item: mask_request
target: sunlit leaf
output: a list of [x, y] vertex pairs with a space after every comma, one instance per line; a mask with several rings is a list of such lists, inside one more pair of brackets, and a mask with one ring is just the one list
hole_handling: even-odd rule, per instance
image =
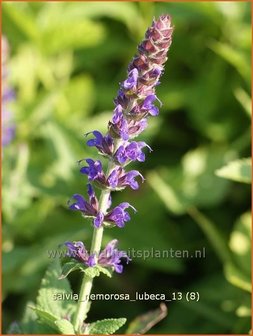
[[252, 168], [251, 167], [251, 158], [246, 158], [248, 159], [243, 159], [237, 160], [230, 162], [225, 166], [215, 171], [217, 176], [232, 180], [234, 181], [246, 183], [250, 184], [252, 180], [251, 173]]
[[117, 319], [106, 319], [98, 321], [95, 322], [90, 324], [88, 328], [89, 332], [89, 334], [108, 334], [108, 335], [112, 334], [116, 331], [127, 322], [125, 318], [119, 318]]

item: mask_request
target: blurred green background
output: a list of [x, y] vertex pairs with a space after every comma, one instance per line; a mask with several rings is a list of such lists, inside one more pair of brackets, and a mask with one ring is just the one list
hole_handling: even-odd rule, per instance
[[[107, 230], [104, 241], [114, 238], [120, 239], [120, 248], [157, 249], [206, 249], [206, 258], [134, 259], [125, 269], [124, 273], [109, 279], [103, 276], [95, 280], [94, 293], [132, 293], [139, 292], [162, 293], [196, 291], [200, 293], [200, 302], [177, 301], [168, 304], [168, 316], [149, 331], [153, 333], [248, 333], [250, 328], [250, 186], [216, 176], [215, 171], [233, 160], [250, 156], [250, 82], [251, 22], [250, 2], [168, 3], [94, 2], [16, 3], [2, 4], [2, 29], [9, 41], [11, 52], [9, 63], [10, 81], [16, 92], [16, 100], [12, 105], [16, 127], [16, 138], [3, 151], [3, 280], [4, 332], [12, 321], [21, 321], [27, 301], [34, 301], [44, 272], [50, 261], [47, 250], [54, 249], [65, 240], [82, 240], [89, 246], [93, 228], [76, 213], [67, 210], [67, 202], [74, 193], [86, 193], [86, 178], [79, 173], [77, 160], [88, 157], [96, 158], [96, 151], [85, 146], [84, 133], [96, 129], [104, 133], [113, 108], [113, 99], [116, 95], [119, 82], [125, 79], [127, 66], [153, 17], [165, 13], [171, 14], [175, 29], [165, 73], [156, 93], [163, 103], [159, 118], [150, 119], [150, 126], [141, 136], [154, 150], [143, 164], [134, 166], [142, 171], [146, 181], [136, 193], [129, 190], [114, 195], [114, 202], [129, 201], [139, 210], [124, 229]], [[137, 316], [160, 306], [158, 301], [141, 302], [93, 302], [89, 317], [89, 321], [109, 317], [127, 317], [128, 323]], [[80, 283], [80, 273], [72, 273], [70, 277], [73, 291], [77, 293]]]

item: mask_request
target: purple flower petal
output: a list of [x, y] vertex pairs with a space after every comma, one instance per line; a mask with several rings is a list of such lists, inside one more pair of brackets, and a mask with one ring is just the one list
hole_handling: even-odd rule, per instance
[[114, 169], [110, 174], [107, 180], [110, 187], [112, 188], [116, 188], [118, 185], [118, 181], [120, 173], [120, 168], [118, 167]]
[[143, 183], [144, 179], [142, 175], [136, 170], [132, 170], [125, 174], [123, 178], [121, 179], [123, 180], [122, 183], [124, 185], [128, 185], [134, 190], [138, 189], [139, 188], [139, 184], [138, 183], [135, 179], [135, 177], [139, 176], [143, 179], [142, 180]]
[[114, 239], [107, 244], [105, 248], [100, 254], [98, 260], [98, 262], [101, 266], [106, 267], [111, 267], [118, 273], [122, 273], [123, 269], [123, 265], [121, 265], [121, 258], [126, 258], [127, 262], [128, 263], [130, 259], [124, 251], [119, 251], [117, 248], [118, 240]]
[[83, 197], [84, 196], [77, 194], [75, 194], [71, 197], [77, 201], [68, 207], [72, 210], [82, 211], [86, 211], [87, 208], [86, 207], [87, 203]]
[[138, 77], [138, 71], [135, 67], [134, 69], [130, 71], [128, 77], [123, 83], [123, 88], [127, 90], [130, 90], [134, 88], [135, 86], [136, 88]]
[[123, 271], [123, 265], [119, 264], [116, 264], [116, 262], [113, 266], [116, 273], [122, 273]]
[[92, 267], [96, 265], [95, 255], [93, 254], [94, 255], [90, 255], [88, 259], [87, 264], [89, 267]]
[[102, 226], [104, 220], [104, 216], [102, 212], [98, 212], [97, 216], [94, 219], [93, 223], [96, 228], [98, 228]]
[[126, 202], [123, 202], [110, 211], [105, 217], [105, 220], [115, 224], [116, 225], [121, 228], [125, 226], [125, 223], [129, 221], [131, 219], [129, 213], [126, 211], [124, 210], [130, 207], [136, 212], [136, 209]]
[[87, 175], [88, 176], [88, 180], [92, 181], [98, 179], [99, 181], [99, 179], [103, 180], [104, 175], [102, 169], [102, 163], [98, 160], [95, 161], [91, 159], [86, 159], [85, 161], [87, 162], [89, 166], [87, 167], [82, 167], [80, 170], [80, 172]]

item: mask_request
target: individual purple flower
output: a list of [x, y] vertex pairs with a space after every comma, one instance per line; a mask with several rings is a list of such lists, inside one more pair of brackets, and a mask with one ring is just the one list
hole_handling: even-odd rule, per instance
[[112, 210], [109, 213], [105, 215], [105, 221], [112, 223], [121, 228], [125, 226], [125, 223], [129, 221], [131, 219], [129, 213], [125, 210], [130, 207], [131, 208], [136, 212], [136, 209], [128, 203], [126, 202], [122, 202], [124, 203], [121, 203]]
[[115, 138], [121, 138], [124, 140], [128, 140], [129, 138], [130, 133], [129, 132], [129, 127], [128, 123], [123, 114], [122, 110], [123, 110], [121, 105], [119, 103], [114, 110], [114, 115], [113, 113], [112, 121], [109, 121], [108, 127], [110, 135]]
[[94, 180], [101, 184], [105, 184], [106, 183], [106, 179], [105, 175], [103, 171], [102, 164], [100, 160], [97, 160], [95, 161], [91, 159], [87, 159], [85, 160], [87, 163], [89, 165], [81, 168], [80, 171], [82, 174], [86, 174], [88, 176], [88, 180], [90, 181], [94, 181]]
[[136, 160], [140, 162], [144, 162], [145, 160], [145, 155], [143, 151], [141, 150], [145, 147], [148, 147], [151, 152], [153, 150], [144, 142], [137, 142], [133, 141], [131, 142], [126, 142], [124, 143], [120, 146], [119, 147], [114, 155], [115, 159], [121, 164], [125, 164], [127, 162], [134, 161]]
[[86, 264], [87, 265], [88, 265], [89, 255], [83, 243], [84, 242], [79, 241], [75, 242], [70, 242], [68, 241], [63, 244], [67, 247], [67, 249], [66, 256], [69, 257], [73, 258], [78, 261]]
[[100, 154], [107, 155], [112, 155], [114, 147], [113, 142], [113, 138], [108, 134], [105, 136], [104, 136], [98, 131], [94, 131], [86, 134], [87, 135], [91, 133], [95, 136], [95, 139], [91, 139], [87, 141], [87, 145], [91, 147], [94, 146], [98, 149]]
[[159, 112], [158, 108], [152, 103], [158, 98], [153, 94], [149, 95], [148, 95], [143, 102], [140, 109], [145, 111], [151, 115], [152, 116], [156, 116], [160, 113]]
[[108, 177], [107, 181], [107, 185], [110, 189], [114, 190], [118, 190], [123, 189], [128, 186], [134, 190], [138, 189], [139, 187], [138, 182], [134, 179], [138, 176], [140, 176], [143, 183], [144, 179], [143, 176], [136, 170], [132, 170], [128, 172], [127, 172], [121, 167], [117, 166], [117, 167], [113, 169], [113, 170]]
[[115, 240], [110, 241], [106, 246], [104, 250], [100, 253], [98, 260], [98, 264], [104, 267], [111, 267], [117, 273], [122, 273], [123, 269], [123, 265], [121, 263], [121, 258], [125, 258], [127, 263], [131, 260], [128, 256], [125, 251], [119, 251], [117, 248], [118, 242], [115, 238]]
[[[121, 105], [117, 105], [114, 111], [112, 121], [109, 121], [108, 126], [109, 134], [113, 137], [117, 138], [121, 138], [122, 140], [126, 140], [134, 138], [140, 134], [147, 126], [147, 121], [144, 117], [144, 115], [148, 115], [148, 113], [144, 112], [140, 113], [136, 113], [136, 108], [139, 106], [133, 106], [132, 109], [129, 109], [128, 116], [129, 117], [130, 115], [132, 119], [126, 119], [126, 116], [122, 113], [123, 110]], [[135, 111], [135, 113], [132, 112]]]
[[72, 198], [76, 201], [75, 202], [69, 205], [69, 209], [76, 211], [80, 211], [84, 217], [90, 217], [94, 218], [93, 223], [95, 227], [99, 227], [103, 224], [104, 216], [100, 210], [99, 209], [99, 204], [92, 187], [89, 183], [88, 188], [89, 202], [86, 201], [82, 195], [78, 194], [74, 194]]
[[135, 89], [137, 85], [138, 75], [138, 71], [135, 67], [134, 69], [130, 71], [127, 79], [123, 82], [122, 86], [128, 93], [128, 90], [133, 91], [134, 87]]

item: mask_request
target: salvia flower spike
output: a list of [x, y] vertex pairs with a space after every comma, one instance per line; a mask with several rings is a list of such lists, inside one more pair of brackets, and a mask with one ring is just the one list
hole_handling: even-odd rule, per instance
[[[138, 170], [127, 170], [127, 166], [134, 161], [145, 162], [145, 150], [153, 151], [143, 140], [139, 142], [134, 139], [147, 127], [149, 116], [158, 116], [161, 103], [156, 94], [156, 87], [160, 82], [160, 78], [163, 73], [168, 51], [171, 44], [173, 29], [169, 15], [162, 15], [156, 20], [154, 19], [152, 24], [146, 32], [144, 39], [138, 47], [138, 51], [128, 66], [127, 78], [120, 83], [120, 88], [114, 101], [115, 105], [112, 117], [108, 124], [108, 132], [104, 135], [97, 130], [86, 134], [88, 146], [96, 148], [101, 156], [108, 160], [108, 166], [105, 170], [101, 160], [88, 158], [81, 161], [86, 163], [81, 167], [80, 172], [88, 177], [88, 201], [80, 194], [73, 195], [73, 201], [68, 205], [71, 210], [79, 211], [85, 217], [91, 218], [94, 229], [91, 248], [89, 254], [82, 242], [65, 242], [68, 249], [67, 255], [77, 260], [88, 267], [100, 266], [109, 268], [120, 274], [124, 270], [120, 258], [126, 258], [127, 262], [130, 260], [126, 254], [116, 248], [118, 241], [114, 240], [108, 243], [104, 250], [100, 253], [104, 228], [116, 226], [122, 228], [130, 219], [129, 209], [134, 212], [137, 210], [128, 202], [124, 202], [111, 209], [111, 192], [129, 187], [134, 190], [139, 189], [139, 183], [144, 181], [144, 178]], [[74, 322], [75, 329], [79, 332], [88, 308], [88, 302], [81, 298], [89, 296], [92, 286], [92, 279], [85, 275], [82, 284], [81, 292]], [[92, 185], [102, 190], [98, 201]]]

